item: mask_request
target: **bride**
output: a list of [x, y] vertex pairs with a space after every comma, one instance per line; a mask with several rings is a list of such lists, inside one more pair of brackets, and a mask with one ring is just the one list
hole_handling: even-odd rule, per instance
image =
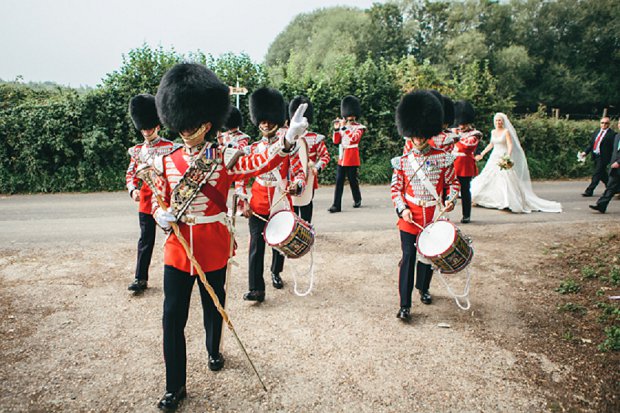
[[[475, 157], [477, 161], [481, 160], [488, 152], [492, 150], [490, 157], [483, 170], [471, 183], [472, 203], [489, 208], [503, 209], [507, 208], [516, 213], [529, 213], [533, 211], [552, 212], [561, 212], [562, 208], [560, 203], [539, 198], [533, 191], [526, 158], [515, 129], [504, 113], [497, 113], [494, 117], [495, 128], [491, 134], [491, 141], [481, 153]], [[507, 155], [513, 162], [512, 168], [502, 169], [499, 165]]]

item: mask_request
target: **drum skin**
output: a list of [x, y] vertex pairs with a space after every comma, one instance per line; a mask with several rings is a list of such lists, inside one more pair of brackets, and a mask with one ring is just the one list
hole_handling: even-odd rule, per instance
[[428, 259], [444, 274], [453, 274], [463, 270], [472, 260], [474, 251], [467, 239], [463, 236], [461, 232], [455, 225], [448, 221], [437, 221], [426, 226], [422, 232], [418, 235], [417, 245], [417, 249], [419, 253]]
[[305, 221], [291, 211], [287, 210], [282, 210], [273, 215], [266, 224], [263, 236], [266, 243], [280, 252], [288, 258], [294, 259], [304, 256], [311, 248], [314, 242], [315, 234], [314, 230], [311, 224]]

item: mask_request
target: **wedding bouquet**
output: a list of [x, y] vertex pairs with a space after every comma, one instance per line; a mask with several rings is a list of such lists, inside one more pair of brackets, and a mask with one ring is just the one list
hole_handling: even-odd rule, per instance
[[512, 159], [506, 154], [502, 156], [498, 162], [498, 166], [499, 166], [501, 170], [506, 170], [511, 169], [514, 165], [514, 161], [513, 163]]
[[578, 152], [577, 155], [577, 161], [580, 163], [585, 163], [586, 159], [586, 154], [583, 152]]

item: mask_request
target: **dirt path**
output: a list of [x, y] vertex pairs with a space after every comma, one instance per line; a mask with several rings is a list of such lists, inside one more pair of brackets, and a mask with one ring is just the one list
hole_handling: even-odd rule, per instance
[[[239, 265], [228, 284], [229, 296], [227, 307], [237, 331], [270, 390], [264, 394], [229, 332], [225, 332], [223, 351], [226, 357], [225, 369], [216, 373], [208, 371], [199, 298], [195, 291], [186, 333], [188, 341], [188, 398], [179, 411], [350, 411], [365, 412], [388, 411], [549, 411], [564, 383], [575, 374], [571, 365], [559, 363], [539, 348], [527, 348], [528, 320], [523, 318], [524, 297], [542, 275], [534, 269], [548, 258], [549, 247], [580, 232], [596, 235], [620, 227], [618, 202], [604, 215], [590, 213], [579, 195], [583, 182], [536, 183], [538, 195], [563, 202], [566, 213], [519, 215], [475, 208], [474, 223], [461, 228], [474, 239], [475, 259], [471, 267], [474, 274], [470, 311], [459, 311], [437, 278], [433, 282], [434, 305], [423, 306], [414, 300], [413, 321], [407, 326], [394, 318], [398, 307], [396, 266], [400, 247], [386, 187], [363, 187], [364, 208], [331, 215], [326, 213], [332, 188], [320, 189], [315, 208], [318, 234], [315, 258], [317, 276], [313, 293], [304, 299], [293, 295], [292, 271], [308, 264], [308, 259], [285, 263], [284, 290], [267, 289], [267, 301], [257, 306], [240, 300], [247, 287], [247, 226], [239, 223]], [[132, 277], [138, 228], [132, 205], [125, 194], [87, 194], [0, 198], [0, 206], [5, 213], [0, 248], [0, 411], [157, 411], [155, 403], [164, 391], [164, 368], [161, 348], [162, 254], [157, 248], [151, 268], [150, 289], [138, 298], [125, 291]], [[463, 276], [453, 279], [456, 288], [462, 287]], [[549, 377], [550, 386], [532, 378]], [[576, 400], [588, 394], [574, 394]]]

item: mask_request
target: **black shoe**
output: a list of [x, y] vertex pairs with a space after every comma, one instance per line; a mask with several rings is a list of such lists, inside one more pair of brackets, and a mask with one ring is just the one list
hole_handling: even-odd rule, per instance
[[328, 210], [330, 213], [341, 212], [341, 208], [335, 207], [337, 206], [332, 205]]
[[420, 301], [424, 304], [428, 305], [432, 303], [432, 297], [428, 291], [427, 291], [422, 292], [421, 290], [420, 295]]
[[587, 192], [587, 191], [581, 194], [584, 197], [592, 197], [593, 195], [593, 193], [591, 192]]
[[186, 398], [186, 389], [184, 385], [180, 389], [175, 392], [166, 392], [160, 401], [158, 402], [157, 407], [167, 412], [171, 412], [176, 410], [179, 406], [182, 400]]
[[214, 371], [218, 371], [222, 369], [224, 365], [225, 360], [222, 354], [221, 353], [216, 356], [217, 357], [211, 357], [213, 356], [209, 355], [208, 366], [209, 370]]
[[271, 274], [272, 280], [272, 284], [274, 288], [278, 289], [282, 289], [284, 284], [279, 274], [275, 273], [273, 273]]
[[604, 213], [607, 211], [604, 208], [597, 204], [593, 205], [589, 205], [589, 208], [601, 212], [599, 213]]
[[464, 224], [470, 223], [471, 220], [470, 217], [463, 217], [460, 222]]
[[353, 207], [354, 208], [360, 208], [361, 206], [361, 199], [360, 201], [354, 202]]
[[410, 319], [410, 308], [408, 307], [401, 307], [396, 317], [404, 321], [409, 321]]
[[135, 293], [140, 293], [147, 289], [147, 282], [148, 281], [144, 280], [135, 279], [128, 287], [128, 291], [132, 291]]
[[265, 291], [260, 291], [252, 290], [243, 295], [243, 299], [247, 301], [254, 301], [263, 302], [265, 298]]

